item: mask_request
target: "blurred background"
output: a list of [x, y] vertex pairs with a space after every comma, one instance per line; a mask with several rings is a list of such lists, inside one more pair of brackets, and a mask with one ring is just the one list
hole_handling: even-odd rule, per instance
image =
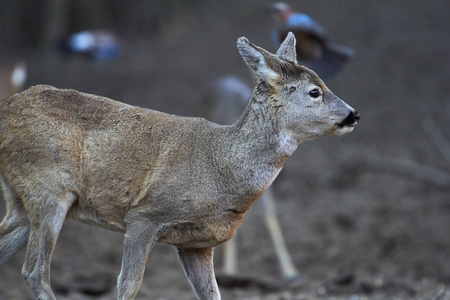
[[[322, 25], [331, 41], [354, 49], [354, 56], [336, 76], [325, 81], [333, 92], [360, 112], [361, 122], [350, 135], [328, 138], [302, 144], [289, 160], [274, 184], [274, 193], [283, 233], [294, 263], [301, 273], [298, 281], [287, 283], [281, 276], [273, 245], [264, 225], [262, 207], [256, 204], [238, 231], [239, 276], [251, 279], [241, 284], [221, 284], [222, 299], [450, 299], [450, 145], [450, 2], [442, 0], [414, 1], [367, 0], [323, 1], [300, 0], [288, 2], [294, 10], [306, 13]], [[267, 8], [271, 1], [241, 0], [219, 1], [193, 0], [188, 1], [60, 0], [0, 0], [0, 63], [2, 98], [17, 90], [10, 87], [9, 77], [19, 65], [22, 89], [40, 83], [101, 95], [130, 104], [185, 116], [202, 116], [205, 91], [213, 79], [232, 74], [252, 87], [254, 83], [235, 46], [238, 37], [243, 36], [273, 53], [277, 48], [270, 36], [275, 25]], [[52, 286], [59, 299], [114, 299], [116, 294], [115, 282], [121, 266], [122, 235], [70, 221], [65, 224], [56, 247], [52, 263]], [[152, 251], [138, 299], [196, 299], [170, 246], [160, 244]], [[20, 273], [24, 256], [24, 250], [0, 268], [0, 299], [34, 299]], [[108, 33], [105, 39], [119, 46], [100, 53], [79, 55], [69, 53], [67, 39], [71, 34], [88, 30]], [[222, 248], [216, 250], [216, 270], [220, 276]], [[5, 206], [0, 205], [0, 216], [4, 216]]]

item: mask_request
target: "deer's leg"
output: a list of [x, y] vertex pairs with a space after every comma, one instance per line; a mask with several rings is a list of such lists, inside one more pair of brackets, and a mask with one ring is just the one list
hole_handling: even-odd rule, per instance
[[39, 300], [52, 300], [56, 299], [50, 287], [50, 265], [51, 259], [56, 242], [67, 213], [70, 207], [75, 200], [74, 194], [68, 194], [64, 196], [51, 196], [46, 193], [46, 198], [34, 195], [25, 199], [25, 207], [30, 213], [28, 214], [30, 222], [30, 231], [26, 255], [22, 273], [26, 281]]
[[213, 247], [201, 249], [193, 248], [186, 249], [180, 248], [178, 250], [178, 254], [186, 275], [195, 291], [198, 298], [202, 300], [220, 300], [220, 295], [214, 272], [213, 263]]
[[0, 177], [0, 181], [2, 184], [2, 188], [6, 204], [7, 210], [6, 214], [3, 220], [0, 224], [0, 265], [4, 263], [26, 245], [30, 229], [29, 221], [21, 200], [8, 184]]
[[288, 251], [285, 243], [280, 225], [277, 216], [276, 207], [272, 190], [272, 188], [268, 188], [261, 198], [261, 200], [264, 206], [264, 211], [265, 215], [266, 225], [268, 229], [276, 251], [281, 267], [282, 273], [284, 278], [288, 280], [293, 280], [299, 278], [299, 273], [296, 268]]
[[12, 224], [0, 224], [0, 265], [6, 262], [15, 254], [19, 251], [25, 246], [28, 239], [30, 229], [27, 217], [15, 220], [14, 219]]
[[141, 285], [149, 253], [158, 239], [156, 227], [151, 224], [147, 221], [137, 220], [133, 217], [128, 217], [126, 231], [124, 238], [123, 255], [121, 271], [119, 276], [117, 285], [118, 289], [118, 300], [125, 300], [134, 299]]

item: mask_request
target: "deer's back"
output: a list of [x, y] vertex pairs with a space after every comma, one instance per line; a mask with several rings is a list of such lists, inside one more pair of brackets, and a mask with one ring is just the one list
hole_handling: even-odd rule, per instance
[[[82, 93], [72, 90], [62, 90], [47, 86], [40, 85], [31, 88], [24, 92], [13, 96], [0, 102], [0, 155], [4, 158], [8, 150], [16, 152], [25, 152], [32, 151], [36, 154], [40, 152], [51, 154], [56, 157], [65, 153], [73, 159], [78, 159], [84, 151], [95, 152], [95, 146], [101, 147], [104, 151], [109, 147], [118, 148], [120, 140], [126, 140], [133, 137], [137, 138], [153, 124], [157, 124], [174, 117], [161, 113], [128, 105], [103, 97]], [[89, 145], [95, 142], [95, 145]]]
[[12, 123], [19, 118], [23, 121], [23, 127], [32, 126], [47, 126], [51, 122], [61, 123], [75, 125], [81, 130], [95, 128], [102, 124], [107, 124], [107, 121], [119, 116], [117, 114], [131, 108], [131, 106], [103, 97], [83, 93], [73, 90], [65, 90], [43, 85], [38, 85], [4, 100], [0, 102], [0, 112], [2, 126], [13, 125], [7, 123]]

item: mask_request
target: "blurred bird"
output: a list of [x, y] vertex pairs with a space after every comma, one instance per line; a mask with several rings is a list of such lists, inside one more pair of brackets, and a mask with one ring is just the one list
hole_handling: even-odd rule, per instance
[[103, 60], [112, 60], [117, 58], [121, 55], [123, 46], [120, 38], [112, 32], [105, 30], [93, 30], [89, 31], [84, 31], [73, 34], [61, 41], [59, 46], [62, 52], [72, 54], [81, 54], [96, 60], [102, 61]]
[[299, 63], [315, 71], [322, 78], [330, 78], [337, 74], [353, 55], [354, 51], [350, 48], [330, 43], [324, 29], [319, 24], [306, 14], [294, 12], [290, 6], [281, 2], [277, 2], [270, 6], [271, 13], [276, 23], [276, 27], [272, 32], [272, 38], [276, 45], [278, 47], [287, 35], [289, 31], [293, 32], [297, 40], [297, 58]]

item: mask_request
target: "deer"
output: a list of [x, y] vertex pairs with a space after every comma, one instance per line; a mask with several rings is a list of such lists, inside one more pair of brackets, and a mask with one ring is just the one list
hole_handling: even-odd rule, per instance
[[[235, 76], [231, 75], [227, 75], [213, 81], [207, 88], [204, 94], [202, 105], [202, 114], [209, 120], [223, 125], [234, 123], [239, 119], [246, 107], [252, 93], [252, 90], [242, 80]], [[260, 198], [259, 202], [261, 202], [263, 208], [265, 223], [276, 252], [283, 278], [287, 281], [295, 281], [299, 279], [300, 274], [295, 265], [286, 245], [280, 223], [277, 216], [276, 202], [272, 185], [263, 194]], [[233, 277], [238, 274], [238, 242], [235, 236], [224, 244], [223, 251], [223, 275]]]
[[314, 72], [296, 63], [295, 37], [290, 33], [275, 54], [255, 45], [243, 36], [237, 40], [237, 47], [244, 61], [257, 76], [256, 86], [241, 118], [232, 125], [219, 125], [202, 118], [177, 116], [144, 108], [132, 106], [103, 97], [44, 85], [33, 86], [0, 102], [0, 179], [7, 209], [6, 214], [0, 226], [0, 264], [5, 262], [27, 244], [22, 275], [38, 300], [56, 299], [50, 285], [50, 263], [57, 239], [65, 219], [72, 219], [124, 233], [122, 265], [117, 281], [118, 299], [134, 299], [141, 285], [149, 253], [157, 242], [167, 243], [175, 247], [186, 276], [198, 299], [221, 299], [214, 272], [213, 259], [214, 247], [230, 239], [251, 207], [273, 181], [288, 158], [302, 142], [334, 134], [342, 135], [351, 132], [360, 120], [357, 111], [333, 94]]

